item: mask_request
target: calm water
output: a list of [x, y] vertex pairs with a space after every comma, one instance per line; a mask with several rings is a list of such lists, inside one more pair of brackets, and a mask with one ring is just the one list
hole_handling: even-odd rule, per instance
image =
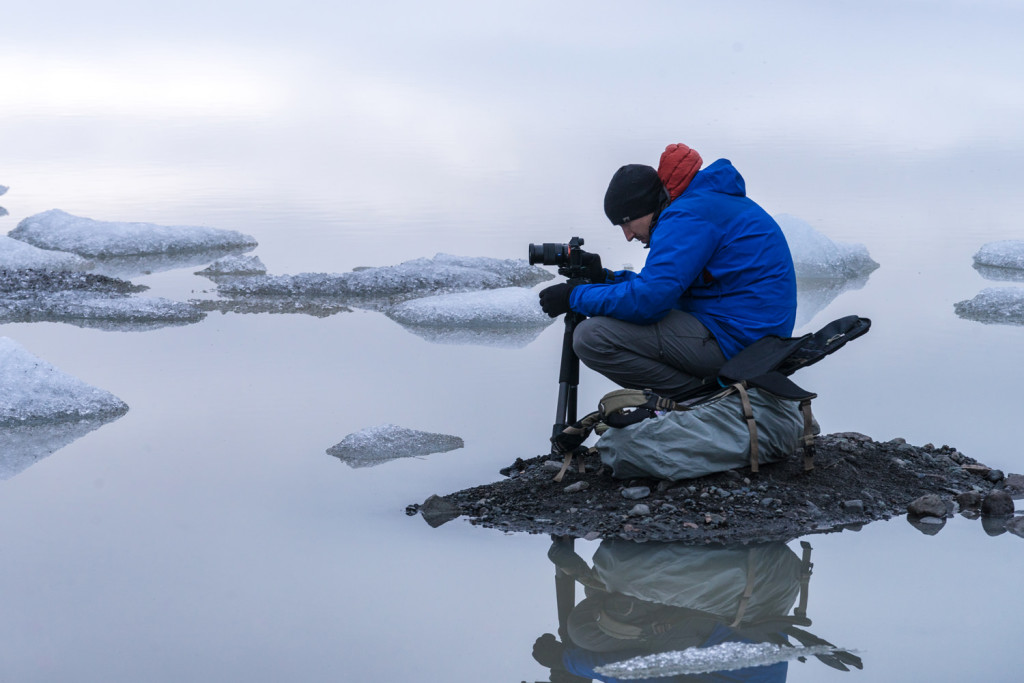
[[[24, 217], [53, 207], [98, 219], [210, 225], [252, 233], [270, 273], [336, 272], [443, 253], [523, 258], [528, 243], [582, 237], [612, 265], [643, 263], [643, 253], [607, 224], [600, 207], [608, 177], [622, 163], [655, 163], [664, 144], [684, 140], [710, 160], [728, 156], [745, 175], [749, 193], [771, 212], [797, 215], [834, 239], [864, 243], [881, 266], [862, 288], [842, 293], [804, 329], [852, 312], [873, 319], [873, 332], [832, 359], [800, 373], [800, 383], [820, 392], [815, 411], [824, 429], [950, 445], [1006, 472], [1024, 470], [1018, 446], [1021, 327], [983, 325], [956, 318], [952, 305], [990, 285], [971, 268], [971, 255], [987, 240], [1021, 238], [1024, 172], [1023, 11], [1010, 3], [919, 2], [825, 8], [793, 3], [735, 3], [683, 10], [671, 2], [628, 9], [611, 3], [518, 3], [502, 8], [457, 4], [376, 3], [372, 9], [189, 3], [152, 9], [118, 1], [82, 6], [52, 1], [6, 9], [0, 55], [0, 179], [5, 233]], [[544, 451], [554, 412], [560, 325], [523, 348], [431, 344], [376, 313], [357, 311], [320, 319], [297, 315], [211, 315], [199, 324], [144, 332], [106, 332], [59, 324], [1, 325], [0, 332], [61, 369], [124, 399], [131, 411], [0, 484], [0, 679], [14, 681], [547, 680], [548, 672], [530, 657], [535, 638], [559, 627], [548, 539], [474, 528], [460, 521], [435, 529], [403, 514], [406, 504], [497, 478], [500, 466]], [[927, 537], [900, 519], [849, 533], [815, 536], [808, 611], [812, 633], [861, 654], [864, 672], [839, 673], [815, 661], [790, 664], [788, 681], [1016, 680], [1024, 541], [1008, 534], [990, 538], [978, 523], [959, 518]], [[347, 434], [384, 422], [462, 436], [463, 450], [355, 470], [324, 453]], [[135, 278], [158, 295], [181, 299], [206, 296], [211, 284], [188, 268]], [[580, 405], [592, 406], [611, 385], [584, 372]], [[578, 541], [575, 549], [588, 562], [600, 544]]]

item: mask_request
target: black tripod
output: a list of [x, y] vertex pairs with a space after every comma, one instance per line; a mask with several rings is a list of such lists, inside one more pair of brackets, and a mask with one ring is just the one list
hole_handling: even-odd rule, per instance
[[[570, 311], [565, 316], [565, 321], [559, 375], [559, 387], [555, 420], [552, 432], [552, 439], [561, 433], [566, 427], [577, 421], [577, 397], [579, 380], [580, 362], [573, 348], [573, 337], [576, 326], [581, 322], [586, 319], [583, 315]], [[556, 454], [554, 444], [551, 453]]]

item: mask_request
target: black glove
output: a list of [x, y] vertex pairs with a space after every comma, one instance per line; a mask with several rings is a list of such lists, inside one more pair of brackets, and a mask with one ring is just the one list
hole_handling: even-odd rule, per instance
[[562, 656], [564, 646], [553, 634], [545, 633], [536, 640], [534, 644], [532, 653], [535, 660], [540, 664], [550, 669], [563, 669]]
[[587, 277], [591, 283], [600, 284], [605, 283], [607, 276], [607, 272], [602, 265], [600, 256], [595, 253], [590, 253], [580, 249], [581, 264], [587, 268]]
[[539, 294], [540, 304], [543, 311], [553, 318], [570, 311], [570, 296], [572, 291], [577, 285], [566, 282], [551, 286], [542, 290]]

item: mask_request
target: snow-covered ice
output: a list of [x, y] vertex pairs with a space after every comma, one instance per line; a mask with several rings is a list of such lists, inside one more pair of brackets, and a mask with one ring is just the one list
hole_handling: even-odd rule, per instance
[[267, 272], [266, 267], [258, 256], [250, 254], [237, 254], [219, 258], [204, 269], [197, 272], [196, 274], [209, 277], [220, 276], [261, 275]]
[[529, 287], [555, 277], [542, 268], [530, 265], [524, 260], [498, 259], [487, 257], [460, 257], [437, 253], [432, 259], [420, 258], [392, 266], [359, 269], [342, 274], [320, 273], [305, 273], [293, 275], [271, 275], [230, 278], [218, 282], [218, 293], [228, 297], [315, 297], [367, 302], [414, 298], [442, 293], [511, 287]]
[[327, 453], [340, 459], [353, 468], [374, 466], [395, 459], [441, 453], [461, 448], [465, 445], [461, 438], [449, 435], [419, 431], [390, 424], [383, 424], [356, 432], [345, 437], [342, 441], [328, 449]]
[[9, 479], [39, 461], [88, 433], [119, 417], [119, 414], [89, 419], [50, 423], [0, 427], [0, 480]]
[[79, 326], [109, 330], [138, 331], [173, 325], [191, 324], [202, 319], [206, 314], [196, 305], [155, 297], [139, 297], [133, 295], [148, 288], [125, 281], [91, 273], [36, 270], [0, 271], [0, 322], [62, 322]]
[[24, 219], [8, 235], [14, 238], [44, 249], [72, 252], [82, 256], [98, 258], [203, 251], [219, 249], [248, 250], [258, 245], [253, 237], [235, 231], [199, 226], [167, 226], [148, 223], [100, 221], [72, 215], [58, 209], [53, 209]]
[[42, 249], [27, 243], [0, 234], [0, 270], [16, 270], [35, 269], [58, 270], [72, 270], [79, 271], [88, 270], [92, 264], [87, 260], [76, 254]]
[[974, 267], [985, 279], [1001, 281], [1024, 281], [1024, 240], [1002, 240], [984, 244], [973, 257]]
[[33, 355], [9, 337], [0, 337], [0, 427], [28, 424], [109, 417], [120, 415], [128, 411], [128, 406], [114, 395], [71, 376]]
[[1024, 325], [1024, 288], [1013, 287], [985, 288], [972, 299], [958, 302], [954, 306], [955, 313], [962, 318], [988, 324], [999, 324]]
[[846, 279], [868, 275], [878, 267], [877, 263], [871, 259], [867, 248], [862, 244], [835, 242], [815, 229], [805, 221], [787, 214], [782, 214], [774, 217], [786, 236], [794, 262], [797, 278], [812, 279]]
[[800, 658], [828, 656], [845, 651], [830, 645], [818, 645], [807, 647], [782, 646], [769, 643], [725, 642], [707, 647], [697, 647], [640, 656], [595, 668], [596, 672], [617, 680], [650, 679], [728, 671], [767, 666]]

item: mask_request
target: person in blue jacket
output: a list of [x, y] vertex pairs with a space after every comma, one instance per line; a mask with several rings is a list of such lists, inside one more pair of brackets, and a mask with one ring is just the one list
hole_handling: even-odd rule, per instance
[[597, 254], [585, 254], [592, 284], [560, 283], [540, 292], [541, 306], [552, 318], [571, 310], [589, 317], [574, 330], [573, 347], [582, 362], [625, 388], [650, 389], [666, 397], [681, 398], [712, 379], [727, 359], [765, 335], [791, 336], [796, 310], [796, 280], [791, 254], [781, 229], [765, 210], [746, 196], [744, 179], [728, 160], [720, 159], [700, 171], [701, 157], [686, 145], [670, 145], [662, 156], [660, 170], [637, 164], [623, 166], [615, 173], [606, 192], [604, 210], [613, 224], [620, 226], [627, 241], [637, 240], [650, 250], [641, 272], [603, 270]]

